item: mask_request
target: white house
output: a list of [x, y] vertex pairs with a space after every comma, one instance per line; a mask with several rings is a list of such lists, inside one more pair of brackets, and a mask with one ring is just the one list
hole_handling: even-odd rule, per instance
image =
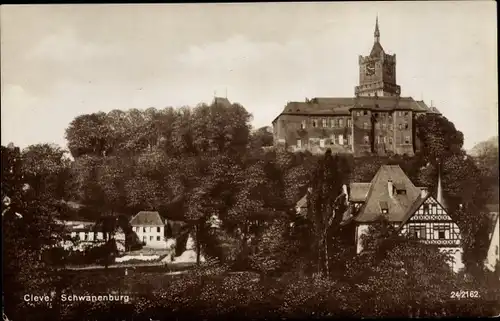
[[166, 224], [158, 212], [152, 211], [141, 211], [132, 218], [130, 222], [132, 229], [136, 234], [140, 241], [144, 242], [146, 247], [155, 248], [167, 248], [167, 240], [165, 234], [165, 228]]
[[499, 228], [500, 230], [499, 223], [500, 218], [499, 215], [499, 207], [498, 203], [493, 205], [487, 205], [489, 211], [490, 217], [489, 245], [486, 259], [485, 260], [485, 265], [488, 270], [494, 271], [497, 263], [500, 259], [499, 249], [500, 245], [500, 233]]
[[[63, 248], [81, 251], [88, 247], [97, 246], [105, 243], [106, 239], [101, 227], [92, 222], [80, 221], [59, 221], [59, 223], [64, 225], [68, 235], [71, 239], [63, 242]], [[125, 250], [125, 235], [122, 229], [118, 228], [114, 233], [109, 236], [110, 239], [114, 239], [116, 242], [117, 248], [120, 252]]]

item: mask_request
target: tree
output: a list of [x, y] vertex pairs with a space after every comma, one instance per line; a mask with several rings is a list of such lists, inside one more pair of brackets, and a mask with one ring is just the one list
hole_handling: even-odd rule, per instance
[[69, 177], [69, 170], [70, 160], [65, 156], [66, 151], [55, 145], [45, 144], [30, 145], [22, 151], [23, 165], [23, 171], [26, 183], [36, 190], [50, 194], [55, 199], [63, 199], [67, 197], [66, 188], [66, 182]]
[[349, 176], [349, 169], [345, 167], [345, 163], [338, 158], [331, 155], [331, 151], [327, 150], [324, 159], [320, 162], [314, 172], [311, 187], [307, 194], [308, 206], [308, 219], [311, 221], [316, 238], [314, 244], [314, 249], [317, 254], [316, 260], [318, 273], [329, 275], [330, 271], [329, 266], [330, 256], [328, 243], [330, 238], [336, 238], [340, 230], [340, 224], [342, 220], [344, 211], [347, 209], [346, 198], [342, 186], [347, 183], [347, 179]]
[[266, 126], [267, 127], [262, 127], [252, 132], [251, 137], [251, 143], [254, 148], [258, 148], [270, 146], [273, 146], [273, 135], [272, 130], [271, 128]]
[[83, 155], [105, 156], [110, 150], [111, 152], [112, 140], [110, 134], [110, 129], [106, 121], [106, 114], [102, 112], [86, 115], [82, 115], [75, 118], [70, 124], [66, 131], [66, 138], [68, 142], [68, 147], [73, 157], [77, 158]]
[[40, 185], [33, 188], [23, 189], [25, 182], [22, 159], [19, 148], [6, 148], [2, 145], [2, 198], [8, 197], [8, 202], [2, 202], [2, 223], [4, 290], [3, 294], [6, 314], [16, 319], [25, 319], [26, 317], [23, 313], [28, 304], [22, 298], [27, 293], [49, 293], [55, 276], [54, 271], [42, 259], [42, 253], [57, 244], [61, 239], [61, 232], [54, 220], [57, 216], [57, 203], [40, 190], [36, 190]]

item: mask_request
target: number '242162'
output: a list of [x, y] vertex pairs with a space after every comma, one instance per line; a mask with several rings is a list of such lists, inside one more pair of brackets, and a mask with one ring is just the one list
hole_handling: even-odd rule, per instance
[[453, 299], [460, 299], [475, 298], [479, 298], [479, 292], [477, 291], [465, 291], [459, 290], [461, 291], [451, 291], [450, 294], [450, 298]]

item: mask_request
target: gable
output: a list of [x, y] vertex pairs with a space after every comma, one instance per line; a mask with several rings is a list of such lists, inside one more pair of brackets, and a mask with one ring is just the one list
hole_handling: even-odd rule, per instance
[[410, 221], [453, 221], [453, 219], [449, 216], [447, 212], [441, 204], [432, 196], [428, 196], [428, 197], [424, 199], [419, 206], [414, 212], [415, 213], [410, 213]]
[[130, 224], [133, 226], [164, 226], [164, 224], [163, 220], [158, 212], [148, 211], [141, 211], [135, 216], [131, 219]]

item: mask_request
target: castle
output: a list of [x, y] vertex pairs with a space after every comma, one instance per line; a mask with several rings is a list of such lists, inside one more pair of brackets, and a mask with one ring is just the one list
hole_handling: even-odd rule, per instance
[[415, 125], [415, 119], [424, 113], [440, 114], [436, 108], [427, 106], [423, 101], [417, 101], [410, 97], [400, 97], [400, 87], [396, 82], [396, 55], [386, 54], [380, 42], [380, 34], [377, 17], [375, 28], [373, 48], [368, 56], [359, 56], [359, 85], [355, 87], [355, 97], [341, 98], [333, 97], [315, 98], [301, 102], [289, 102], [284, 109], [273, 121], [273, 132], [275, 145], [282, 146], [292, 151], [303, 151], [308, 150], [314, 153], [321, 153], [329, 149], [334, 153], [349, 153], [355, 156], [374, 155], [384, 156], [394, 154], [413, 156], [415, 151], [419, 149], [419, 143], [416, 138]]

